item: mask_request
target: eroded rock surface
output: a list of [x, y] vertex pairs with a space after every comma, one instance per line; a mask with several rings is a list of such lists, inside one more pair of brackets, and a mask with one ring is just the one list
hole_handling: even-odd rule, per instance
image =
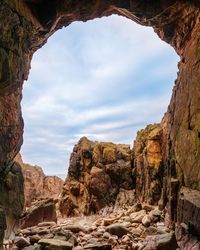
[[18, 154], [15, 158], [15, 160], [21, 167], [24, 178], [24, 185], [25, 201], [25, 205], [26, 207], [30, 207], [32, 202], [38, 200], [42, 198], [58, 198], [62, 190], [64, 182], [63, 180], [56, 176], [45, 176], [45, 175], [41, 167], [37, 166], [33, 166], [29, 164], [24, 163], [22, 159], [20, 154]]
[[56, 203], [54, 199], [50, 198], [45, 198], [47, 199], [43, 199], [39, 200], [32, 204], [32, 206], [25, 211], [22, 217], [19, 222], [19, 226], [22, 228], [38, 225], [36, 224], [49, 221], [53, 221], [57, 222], [56, 205]]
[[177, 238], [179, 242], [180, 247], [184, 249], [192, 249], [192, 246], [194, 246], [194, 249], [200, 249], [200, 242], [198, 242], [200, 235], [200, 191], [196, 190], [194, 190], [184, 187], [182, 187], [178, 198], [177, 220], [178, 222], [176, 226], [176, 232]]
[[20, 217], [24, 207], [24, 191], [23, 178], [23, 174], [20, 167], [17, 163], [13, 163], [10, 167], [5, 169], [7, 170], [0, 174], [0, 205], [2, 205], [5, 211], [6, 216], [7, 226], [6, 237], [10, 235], [16, 223], [16, 220]]
[[107, 205], [114, 203], [121, 188], [123, 189], [130, 190], [134, 188], [134, 182], [132, 176], [132, 166], [130, 146], [121, 144], [115, 145], [117, 144], [102, 142], [95, 142], [91, 141], [85, 137], [84, 137], [79, 140], [78, 145], [75, 145], [70, 158], [70, 162], [68, 176], [65, 182], [60, 201], [60, 212], [64, 215], [90, 214], [98, 211]]
[[136, 139], [134, 142], [133, 154], [134, 164], [134, 172], [136, 180], [136, 193], [141, 202], [146, 202], [152, 204], [157, 204], [161, 197], [161, 193], [162, 189], [164, 162], [163, 164], [162, 148], [163, 132], [162, 128], [159, 123], [158, 124], [150, 125], [138, 132]]

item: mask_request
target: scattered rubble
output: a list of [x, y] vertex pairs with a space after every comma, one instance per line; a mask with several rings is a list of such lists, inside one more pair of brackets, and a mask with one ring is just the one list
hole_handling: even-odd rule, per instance
[[[5, 241], [4, 245], [6, 249], [42, 250], [44, 249], [59, 250], [65, 249], [82, 250], [86, 249], [89, 250], [133, 250], [139, 249], [163, 250], [167, 249], [174, 250], [178, 248], [174, 232], [169, 230], [165, 225], [164, 222], [163, 212], [159, 210], [157, 206], [150, 206], [137, 204], [134, 206], [128, 206], [125, 208], [105, 208], [95, 215], [59, 219], [57, 223], [53, 221], [38, 223], [38, 225], [21, 229], [16, 232], [16, 238], [12, 241]], [[138, 207], [145, 208], [138, 211]]]

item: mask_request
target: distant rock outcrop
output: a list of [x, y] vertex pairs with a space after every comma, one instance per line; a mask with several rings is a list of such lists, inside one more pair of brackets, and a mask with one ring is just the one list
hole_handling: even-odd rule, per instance
[[122, 144], [115, 144], [107, 142], [95, 142], [91, 141], [85, 137], [84, 137], [79, 140], [78, 145], [75, 145], [71, 155], [68, 176], [65, 182], [62, 193], [59, 206], [61, 214], [68, 216], [78, 214], [88, 214], [96, 212], [107, 205], [114, 204], [118, 193], [122, 189], [130, 190], [134, 188], [134, 181], [132, 177], [132, 168], [133, 170], [130, 146]]
[[52, 198], [45, 198], [47, 199], [42, 199], [35, 202], [33, 202], [32, 206], [26, 210], [19, 222], [20, 226], [20, 228], [30, 227], [46, 221], [52, 221], [57, 222], [56, 205], [55, 200]]
[[64, 182], [63, 180], [56, 176], [45, 176], [45, 175], [41, 167], [37, 166], [33, 166], [29, 164], [24, 163], [20, 154], [18, 154], [15, 159], [15, 160], [21, 167], [23, 173], [24, 179], [24, 184], [25, 202], [25, 206], [28, 207], [30, 206], [32, 202], [37, 200], [41, 198], [57, 198], [61, 192]]

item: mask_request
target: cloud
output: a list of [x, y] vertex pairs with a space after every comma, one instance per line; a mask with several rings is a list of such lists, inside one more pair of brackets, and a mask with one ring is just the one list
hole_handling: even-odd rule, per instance
[[61, 174], [65, 173], [73, 146], [81, 136], [87, 136], [94, 140], [111, 141], [118, 143], [132, 143], [138, 129], [145, 127], [148, 123], [159, 122], [167, 108], [171, 93], [172, 86], [176, 76], [178, 58], [172, 48], [165, 43], [158, 39], [152, 28], [142, 27], [125, 18], [117, 16], [113, 16], [86, 22], [75, 22], [66, 29], [59, 31], [49, 39], [48, 43], [34, 55], [31, 72], [28, 81], [24, 86], [22, 107], [25, 124], [24, 143], [22, 147], [22, 153], [25, 161], [43, 166], [46, 173], [51, 174]]

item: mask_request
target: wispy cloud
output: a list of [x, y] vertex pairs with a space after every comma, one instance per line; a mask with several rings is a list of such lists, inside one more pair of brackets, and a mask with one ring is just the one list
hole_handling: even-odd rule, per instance
[[132, 143], [137, 130], [150, 123], [159, 122], [169, 103], [172, 86], [176, 76], [178, 58], [172, 48], [160, 40], [151, 28], [140, 26], [127, 19], [117, 16], [113, 16], [96, 20], [85, 23], [76, 22], [67, 28], [56, 33], [43, 48], [36, 53], [33, 59], [31, 73], [28, 81], [24, 87], [24, 96], [22, 104], [25, 123], [24, 143], [22, 151], [25, 161], [43, 166], [46, 173], [51, 174], [59, 174], [66, 173], [70, 153], [73, 146], [81, 136], [85, 135], [95, 140], [110, 141], [121, 143]]

